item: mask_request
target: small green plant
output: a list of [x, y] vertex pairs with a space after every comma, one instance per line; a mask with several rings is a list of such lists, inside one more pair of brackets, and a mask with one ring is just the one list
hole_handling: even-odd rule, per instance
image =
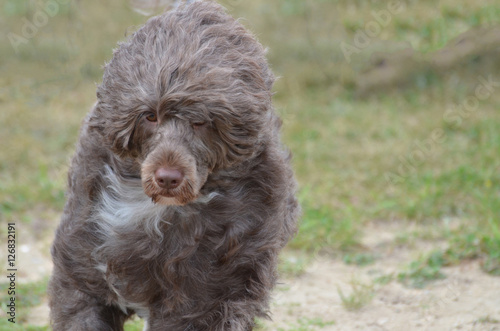
[[440, 271], [444, 263], [443, 253], [438, 250], [433, 252], [426, 258], [414, 261], [412, 261], [408, 267], [408, 270], [398, 274], [398, 280], [405, 285], [414, 288], [423, 288], [430, 282], [435, 280], [444, 279], [446, 276]]
[[482, 264], [483, 269], [489, 273], [495, 275], [500, 276], [500, 225], [498, 219], [495, 220], [491, 217], [488, 222], [490, 233], [489, 235], [482, 238], [482, 245], [481, 245], [487, 256]]
[[500, 275], [500, 233], [499, 226], [491, 218], [489, 222], [483, 229], [471, 228], [461, 228], [450, 234], [449, 247], [444, 251], [443, 256], [445, 265], [458, 264], [461, 260], [482, 258], [481, 265], [483, 270], [493, 275]]
[[375, 293], [374, 286], [371, 284], [366, 284], [357, 279], [353, 278], [350, 282], [352, 289], [351, 293], [349, 295], [345, 295], [341, 289], [337, 286], [337, 291], [341, 299], [343, 305], [347, 310], [352, 311], [358, 310], [370, 303], [373, 298]]
[[475, 324], [500, 324], [500, 320], [493, 318], [488, 315], [486, 316], [481, 317], [475, 321]]
[[372, 264], [375, 262], [375, 257], [373, 254], [369, 253], [348, 253], [343, 256], [343, 261], [347, 264], [354, 264], [358, 266], [364, 266]]
[[375, 278], [374, 280], [374, 284], [383, 285], [381, 286], [386, 285], [393, 281], [395, 277], [396, 276], [392, 273], [384, 275]]

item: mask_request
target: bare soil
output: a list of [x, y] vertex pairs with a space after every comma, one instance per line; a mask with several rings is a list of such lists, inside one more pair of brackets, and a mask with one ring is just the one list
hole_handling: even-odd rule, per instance
[[[373, 281], [376, 277], [391, 274], [397, 275], [414, 259], [424, 252], [443, 244], [438, 242], [415, 242], [409, 247], [399, 247], [394, 244], [395, 235], [402, 230], [400, 226], [387, 226], [387, 223], [369, 225], [366, 229], [364, 244], [373, 252], [379, 254], [377, 260], [371, 265], [363, 267], [348, 265], [341, 261], [318, 255], [301, 276], [296, 278], [283, 280], [276, 293], [272, 309], [274, 322], [266, 323], [266, 327], [273, 330], [406, 330], [500, 330], [500, 277], [489, 276], [480, 269], [479, 261], [468, 261], [453, 267], [443, 268], [446, 279], [434, 281], [423, 289], [409, 288], [394, 280], [385, 285], [374, 285]], [[358, 311], [348, 311], [342, 303], [339, 290], [346, 296], [352, 292], [352, 279], [360, 283], [373, 285], [373, 299]]]

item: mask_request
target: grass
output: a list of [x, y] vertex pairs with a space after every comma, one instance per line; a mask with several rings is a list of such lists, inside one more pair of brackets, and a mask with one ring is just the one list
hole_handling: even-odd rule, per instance
[[485, 316], [483, 317], [482, 317], [477, 320], [476, 320], [474, 324], [500, 324], [500, 321], [496, 319], [489, 316]]
[[338, 287], [337, 290], [344, 308], [350, 311], [355, 311], [359, 310], [369, 304], [372, 300], [375, 294], [374, 284], [366, 284], [355, 278], [350, 280], [351, 293], [347, 295]]
[[[373, 11], [387, 10], [387, 2], [287, 0], [246, 2], [228, 0], [223, 1], [234, 15], [244, 17], [243, 23], [252, 29], [269, 50], [269, 58], [275, 72], [281, 77], [276, 84], [275, 106], [284, 119], [283, 140], [294, 153], [294, 166], [300, 186], [299, 197], [304, 211], [299, 233], [289, 246], [298, 251], [340, 253], [347, 263], [362, 265], [371, 263], [373, 255], [360, 246], [364, 224], [373, 221], [417, 222], [431, 229], [435, 239], [445, 240], [447, 247], [416, 261], [400, 273], [399, 279], [411, 285], [424, 285], [429, 280], [439, 278], [443, 267], [469, 259], [480, 259], [484, 271], [496, 275], [500, 274], [500, 159], [500, 120], [498, 87], [471, 112], [460, 113], [467, 98], [473, 96], [481, 78], [493, 74], [493, 80], [500, 81], [498, 63], [487, 57], [468, 59], [460, 66], [441, 72], [421, 72], [403, 87], [381, 89], [364, 97], [357, 94], [357, 80], [370, 65], [370, 58], [374, 52], [398, 50], [410, 46], [423, 55], [438, 50], [462, 33], [477, 26], [487, 26], [500, 21], [500, 10], [493, 1], [431, 1], [405, 2], [406, 7], [399, 13], [348, 62], [339, 46], [342, 42], [353, 44], [357, 33], [364, 30], [366, 23], [374, 20]], [[55, 224], [63, 206], [68, 159], [72, 154], [81, 121], [95, 100], [95, 84], [101, 80], [102, 66], [109, 59], [117, 42], [146, 19], [130, 9], [125, 1], [114, 0], [98, 3], [72, 1], [58, 10], [16, 54], [7, 38], [9, 32], [21, 34], [25, 18], [31, 20], [38, 7], [35, 2], [7, 0], [0, 7], [0, 42], [7, 47], [0, 48], [0, 138], [3, 148], [0, 154], [0, 223], [14, 221], [28, 224], [41, 219], [43, 224]], [[284, 260], [281, 271], [290, 275], [301, 275], [308, 259]], [[398, 244], [405, 245], [424, 238], [423, 232], [398, 237]], [[452, 231], [442, 224], [451, 218], [460, 226]], [[140, 322], [132, 322], [129, 330], [140, 329]], [[439, 141], [432, 140], [436, 132], [441, 133]]]
[[376, 258], [373, 254], [369, 253], [359, 252], [355, 253], [348, 253], [343, 256], [343, 261], [347, 264], [353, 264], [359, 266], [366, 266], [374, 263]]
[[[26, 325], [29, 317], [29, 309], [37, 306], [41, 304], [45, 296], [47, 285], [47, 279], [42, 281], [31, 283], [21, 284], [17, 283], [15, 288], [16, 310], [15, 323], [11, 323], [5, 318], [0, 318], [0, 330], [11, 330], [15, 331], [19, 330], [34, 331], [43, 331], [49, 329], [43, 325], [42, 327]], [[0, 300], [1, 304], [0, 307], [3, 312], [8, 311], [6, 306], [12, 296], [8, 294], [9, 290], [9, 284], [5, 283], [0, 283]]]
[[379, 285], [383, 286], [388, 284], [392, 282], [393, 281], [395, 277], [394, 274], [390, 273], [391, 274], [386, 274], [376, 277], [373, 281], [375, 285]]
[[441, 269], [445, 263], [442, 253], [439, 251], [434, 251], [426, 258], [414, 261], [409, 264], [407, 271], [400, 272], [398, 275], [398, 280], [408, 286], [415, 288], [423, 288], [430, 282], [435, 280], [444, 279], [445, 275], [441, 271]]
[[500, 274], [500, 235], [498, 225], [491, 221], [490, 226], [485, 229], [473, 229], [459, 230], [455, 231], [449, 235], [449, 247], [440, 253], [446, 266], [456, 264], [463, 260], [480, 259], [482, 268], [485, 272], [499, 276]]

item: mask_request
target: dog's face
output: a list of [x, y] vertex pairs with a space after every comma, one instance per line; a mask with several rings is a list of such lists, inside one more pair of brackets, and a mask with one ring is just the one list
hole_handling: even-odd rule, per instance
[[152, 198], [153, 202], [164, 204], [185, 204], [194, 200], [198, 197], [199, 192], [206, 180], [210, 169], [212, 153], [208, 153], [206, 143], [210, 122], [202, 116], [196, 119], [186, 119], [171, 110], [165, 112], [147, 111], [141, 114], [137, 120], [137, 135], [132, 136], [132, 144], [146, 151], [138, 158], [141, 162], [141, 179], [145, 193]]
[[268, 137], [266, 122], [273, 120], [271, 112], [271, 89], [274, 79], [265, 59], [263, 48], [241, 25], [225, 13], [220, 6], [211, 2], [196, 2], [172, 12], [151, 19], [114, 53], [112, 61], [106, 66], [103, 81], [97, 90], [98, 102], [94, 113], [90, 120], [102, 133], [105, 141], [117, 156], [134, 160], [141, 167], [140, 175], [145, 193], [157, 203], [182, 205], [196, 200], [210, 173], [233, 166], [254, 156]]

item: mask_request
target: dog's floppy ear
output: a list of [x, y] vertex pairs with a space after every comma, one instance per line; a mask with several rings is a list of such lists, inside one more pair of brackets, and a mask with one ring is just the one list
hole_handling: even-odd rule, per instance
[[94, 122], [92, 126], [99, 130], [104, 139], [104, 143], [109, 146], [113, 152], [120, 156], [132, 156], [134, 153], [131, 142], [134, 131], [136, 120], [134, 116], [130, 116], [127, 111], [120, 111], [109, 106], [99, 101], [95, 106], [93, 112], [96, 116], [91, 116], [97, 121], [90, 121]]

